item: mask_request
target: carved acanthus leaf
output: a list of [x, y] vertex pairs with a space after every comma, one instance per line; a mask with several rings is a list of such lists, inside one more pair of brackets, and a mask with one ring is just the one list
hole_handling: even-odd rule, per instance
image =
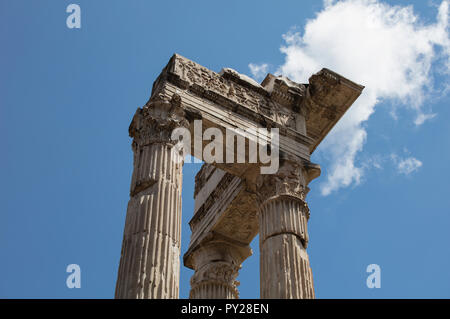
[[170, 101], [161, 96], [157, 96], [153, 98], [142, 108], [138, 108], [133, 118], [129, 128], [129, 134], [133, 139], [133, 149], [138, 145], [145, 145], [157, 142], [161, 142], [174, 144], [178, 141], [171, 141], [171, 135], [173, 130], [178, 127], [188, 127], [189, 123], [186, 118], [185, 112], [181, 106], [181, 99], [176, 93]]
[[229, 286], [233, 290], [237, 291], [237, 287], [240, 283], [236, 280], [240, 266], [234, 265], [228, 262], [216, 261], [218, 262], [212, 262], [205, 265], [201, 268], [195, 272], [190, 281], [192, 289], [197, 285], [207, 283], [216, 283]]
[[302, 201], [304, 201], [308, 190], [306, 183], [305, 172], [301, 163], [299, 163], [292, 161], [284, 161], [281, 165], [277, 173], [273, 174], [261, 175], [257, 178], [257, 186], [258, 198], [261, 204], [262, 203], [275, 197], [282, 196], [288, 196], [300, 199]]

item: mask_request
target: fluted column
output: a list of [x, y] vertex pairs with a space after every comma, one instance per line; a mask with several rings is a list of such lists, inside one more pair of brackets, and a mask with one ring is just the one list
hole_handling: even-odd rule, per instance
[[267, 175], [261, 175], [258, 182], [259, 200], [260, 246], [260, 292], [261, 298], [283, 299], [314, 298], [313, 278], [306, 249], [308, 241], [307, 223], [310, 213], [305, 198], [308, 189], [306, 185], [309, 181], [308, 172], [302, 164], [284, 160], [277, 174]]
[[127, 211], [115, 297], [120, 298], [178, 298], [179, 292], [181, 221], [181, 199], [183, 155], [174, 147], [175, 143], [170, 138], [174, 128], [188, 126], [178, 99], [173, 98], [170, 102], [157, 97], [141, 109], [137, 110], [129, 129], [130, 136], [133, 137], [134, 166], [130, 192], [130, 198]]
[[239, 283], [236, 279], [242, 262], [252, 253], [250, 247], [237, 245], [224, 241], [214, 241], [202, 245], [191, 254], [192, 262], [195, 272], [191, 279], [191, 284], [190, 299], [239, 299], [238, 287]]

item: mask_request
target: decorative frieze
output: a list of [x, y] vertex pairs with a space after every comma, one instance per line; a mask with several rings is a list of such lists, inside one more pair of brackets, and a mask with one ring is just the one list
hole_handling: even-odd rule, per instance
[[246, 117], [264, 126], [277, 127], [285, 130], [284, 134], [296, 139], [300, 137], [295, 132], [313, 139], [307, 146], [311, 154], [321, 141], [361, 93], [364, 87], [353, 82], [332, 71], [325, 68], [310, 77], [308, 84], [296, 83], [285, 77], [269, 74], [260, 85], [253, 80], [231, 69], [227, 68], [217, 73], [175, 53], [153, 86], [153, 94], [163, 91], [165, 83], [171, 83], [184, 93], [190, 93], [206, 101], [220, 105], [221, 108]]

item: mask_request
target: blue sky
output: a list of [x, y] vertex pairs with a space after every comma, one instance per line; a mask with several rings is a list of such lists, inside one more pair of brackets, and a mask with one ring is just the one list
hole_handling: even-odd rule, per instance
[[[407, 1], [417, 20], [411, 21], [411, 12], [401, 11], [406, 1], [385, 1], [383, 7], [376, 1], [346, 1], [340, 5], [332, 1], [325, 6], [321, 1], [226, 1], [174, 1], [157, 4], [149, 1], [24, 1], [0, 0], [0, 145], [2, 152], [0, 159], [0, 298], [113, 298], [132, 168], [132, 154], [127, 129], [136, 108], [144, 105], [150, 95], [152, 84], [173, 53], [178, 53], [216, 71], [228, 66], [256, 78], [261, 76], [249, 63], [270, 72], [282, 72], [299, 81], [314, 68], [328, 67], [366, 86], [366, 94], [311, 158], [322, 166], [322, 176], [310, 184], [309, 204], [311, 209], [309, 252], [317, 298], [450, 298], [450, 205], [449, 186], [450, 138], [448, 84], [448, 27], [437, 16], [441, 1]], [[239, 277], [241, 298], [259, 298], [259, 265], [258, 238], [252, 244], [254, 255], [244, 263]], [[188, 225], [193, 209], [193, 179], [200, 165], [187, 163], [184, 168], [182, 254], [187, 250], [190, 233]], [[66, 265], [80, 264], [82, 276], [81, 289], [67, 289], [66, 284]], [[68, 29], [66, 8], [72, 2], [81, 6], [82, 29]], [[381, 267], [381, 289], [369, 289], [366, 285], [366, 266], [376, 263]], [[191, 271], [181, 267], [180, 298], [188, 297]], [[374, 22], [380, 32], [369, 36], [364, 26], [350, 24], [350, 17]]]

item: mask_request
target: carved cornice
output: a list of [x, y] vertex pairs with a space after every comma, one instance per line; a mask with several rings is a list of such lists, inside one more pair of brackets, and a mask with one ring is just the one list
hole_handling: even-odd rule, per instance
[[278, 81], [274, 90], [270, 91], [250, 79], [245, 77], [230, 69], [225, 69], [219, 74], [177, 54], [175, 54], [154, 84], [154, 92], [163, 80], [169, 81], [181, 89], [190, 91], [198, 96], [219, 104], [224, 107], [228, 108], [237, 113], [244, 115], [249, 115], [262, 125], [287, 129], [297, 130], [295, 118], [301, 103], [301, 97], [305, 95], [306, 90], [303, 84], [295, 84], [296, 88], [290, 87], [286, 87], [285, 81]]
[[309, 79], [309, 88], [312, 98], [316, 103], [320, 104], [320, 101], [324, 99], [329, 93], [333, 91], [340, 82], [338, 75], [326, 71], [328, 70], [322, 70], [317, 73], [312, 75]]
[[164, 87], [165, 83], [169, 83], [185, 93], [189, 93], [218, 105], [222, 108], [244, 117], [250, 118], [255, 122], [264, 127], [276, 127], [280, 129], [280, 134], [288, 137], [307, 145], [311, 154], [318, 145], [361, 93], [364, 87], [353, 82], [332, 71], [325, 68], [310, 77], [308, 84], [296, 83], [283, 76], [276, 76], [269, 74], [260, 85], [253, 80], [231, 69], [225, 69], [219, 74], [175, 53], [169, 62], [153, 85], [152, 96], [157, 95], [160, 89]]
[[186, 114], [181, 105], [181, 100], [180, 96], [175, 94], [170, 101], [161, 96], [153, 96], [150, 100], [143, 108], [138, 108], [129, 127], [129, 134], [133, 139], [133, 150], [138, 146], [142, 146], [154, 143], [168, 143], [174, 145], [178, 141], [171, 141], [171, 134], [174, 129], [178, 127], [189, 127], [189, 123], [186, 118]]
[[306, 123], [308, 135], [316, 141], [310, 148], [311, 154], [322, 140], [345, 113], [361, 93], [364, 87], [351, 81], [340, 75], [328, 69], [324, 68], [309, 78], [309, 84], [307, 88], [306, 97], [303, 104], [304, 108], [307, 112]]

